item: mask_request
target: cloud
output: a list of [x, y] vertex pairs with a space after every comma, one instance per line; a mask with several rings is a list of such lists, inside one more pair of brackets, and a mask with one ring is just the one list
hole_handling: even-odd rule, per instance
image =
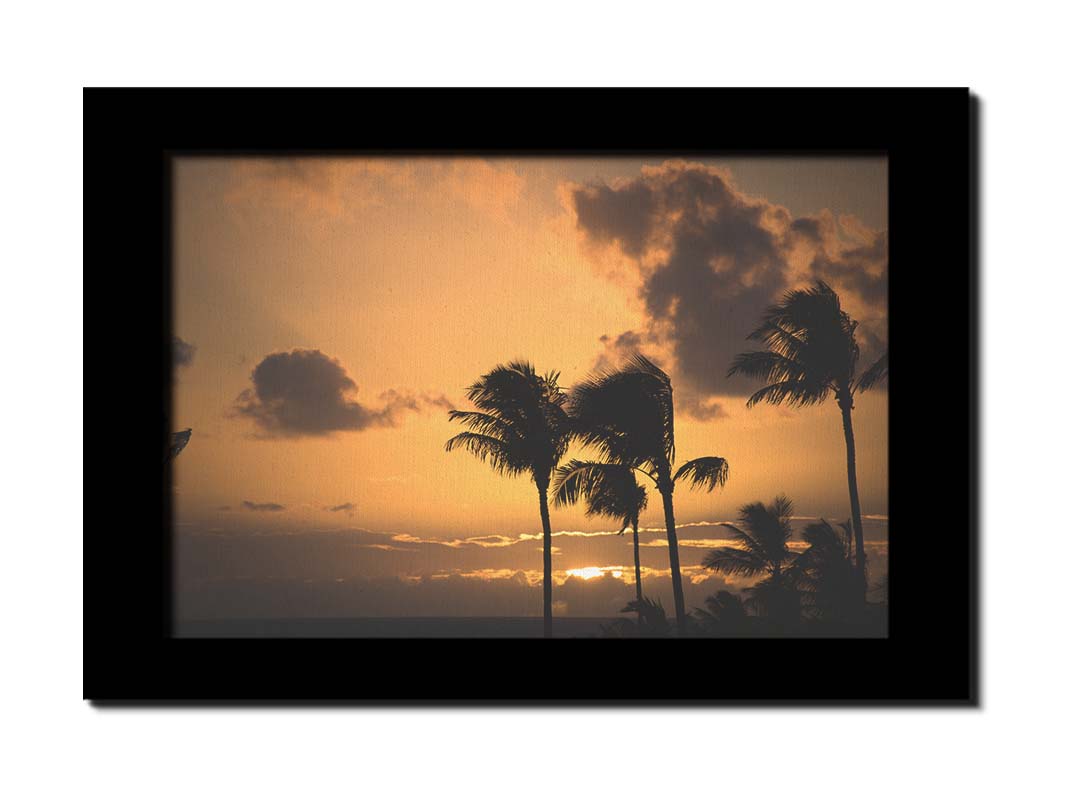
[[273, 502], [263, 503], [256, 503], [246, 500], [242, 502], [242, 507], [247, 510], [261, 512], [280, 512], [285, 510], [285, 506]]
[[295, 349], [266, 356], [251, 372], [252, 388], [242, 391], [235, 402], [235, 414], [252, 419], [263, 434], [274, 437], [324, 436], [340, 431], [357, 431], [369, 428], [395, 426], [403, 411], [419, 411], [425, 406], [444, 408], [451, 407], [445, 396], [414, 395], [391, 389], [381, 394], [377, 407], [366, 406], [354, 399], [358, 388], [339, 361], [317, 350]]
[[350, 216], [410, 202], [442, 208], [461, 205], [499, 221], [508, 221], [519, 206], [527, 183], [510, 162], [475, 158], [434, 159], [370, 158], [303, 158], [273, 157], [264, 159], [254, 158], [236, 160], [232, 165], [226, 202], [237, 207], [276, 207], [291, 213], [302, 211], [330, 218]]
[[[268, 577], [195, 579], [180, 576], [177, 590], [179, 619], [251, 619], [386, 617], [527, 617], [536, 629], [542, 610], [541, 574], [534, 570], [503, 569], [451, 570], [408, 576], [317, 578]], [[562, 572], [553, 575], [555, 609], [559, 616], [615, 618], [621, 616], [620, 609], [634, 598], [634, 584], [615, 574], [618, 570], [606, 566], [600, 574], [587, 578]], [[705, 597], [729, 585], [722, 578], [685, 573], [682, 580], [688, 606], [701, 606]], [[643, 589], [647, 597], [659, 598], [668, 606], [672, 591], [668, 571], [648, 571], [643, 573]], [[396, 555], [380, 551], [382, 557]]]
[[329, 512], [338, 513], [344, 512], [348, 517], [352, 517], [356, 509], [356, 505], [351, 502], [346, 502], [338, 505], [325, 507], [324, 510]]
[[884, 346], [887, 251], [886, 231], [873, 231], [848, 214], [836, 218], [829, 212], [796, 218], [787, 208], [742, 193], [725, 169], [683, 161], [669, 161], [657, 166], [645, 166], [636, 178], [569, 187], [576, 225], [587, 247], [600, 256], [608, 253], [636, 282], [637, 297], [645, 313], [644, 329], [601, 338], [605, 361], [636, 347], [661, 352], [673, 362], [680, 412], [710, 420], [724, 413], [709, 397], [750, 393], [754, 384], [738, 378], [727, 380], [726, 373], [733, 356], [754, 344], [745, 340], [767, 308], [788, 289], [823, 278], [837, 289], [853, 317], [862, 321], [859, 333], [873, 360]]
[[729, 416], [722, 404], [690, 395], [681, 395], [676, 403], [676, 410], [699, 421], [705, 421], [728, 418]]
[[191, 364], [197, 350], [196, 346], [185, 341], [175, 334], [172, 338], [173, 363], [175, 367], [186, 367]]
[[[462, 544], [352, 526], [328, 529], [300, 528], [288, 514], [221, 516], [176, 529], [175, 541], [182, 614], [187, 618], [236, 615], [265, 616], [448, 615], [539, 615], [542, 562], [540, 533], [514, 536], [480, 535]], [[564, 531], [554, 535], [553, 581], [557, 587], [556, 599], [567, 601], [571, 615], [613, 616], [633, 594], [632, 538], [608, 532]], [[699, 566], [707, 548], [727, 543], [729, 534], [716, 522], [692, 522], [679, 526], [681, 563], [687, 603], [699, 607], [704, 597], [723, 586], [737, 590], [756, 579], [718, 576]], [[642, 580], [645, 593], [669, 603], [671, 593], [669, 558], [661, 527], [642, 529]], [[867, 545], [873, 584], [887, 569], [887, 522], [872, 529]]]

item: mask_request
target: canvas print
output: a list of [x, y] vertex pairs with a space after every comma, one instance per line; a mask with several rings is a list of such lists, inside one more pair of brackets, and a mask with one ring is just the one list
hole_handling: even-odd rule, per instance
[[446, 154], [409, 156], [189, 156], [172, 164], [173, 326], [171, 437], [162, 456], [173, 476], [174, 632], [177, 637], [886, 637], [889, 617], [887, 159], [876, 157], [760, 157], [731, 155], [482, 157]]

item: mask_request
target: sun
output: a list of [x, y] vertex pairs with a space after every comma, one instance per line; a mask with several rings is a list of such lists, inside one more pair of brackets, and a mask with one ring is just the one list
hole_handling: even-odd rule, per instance
[[603, 577], [605, 574], [609, 574], [616, 578], [620, 578], [622, 574], [620, 570], [613, 568], [606, 568], [591, 566], [589, 567], [571, 569], [567, 570], [567, 575], [579, 577], [586, 580]]

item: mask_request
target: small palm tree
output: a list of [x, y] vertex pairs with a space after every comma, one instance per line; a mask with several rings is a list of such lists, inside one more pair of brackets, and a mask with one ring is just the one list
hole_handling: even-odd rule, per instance
[[552, 636], [552, 593], [551, 530], [547, 492], [553, 471], [566, 452], [572, 431], [566, 408], [566, 395], [558, 385], [558, 372], [540, 376], [528, 361], [514, 361], [494, 368], [469, 388], [466, 397], [480, 410], [476, 411], [450, 410], [449, 420], [462, 422], [469, 430], [448, 439], [445, 450], [465, 449], [505, 476], [530, 475], [538, 491], [543, 535], [544, 601], [544, 636]]
[[851, 566], [851, 531], [847, 521], [840, 526], [840, 532], [829, 522], [824, 519], [805, 526], [802, 537], [808, 544], [808, 548], [796, 556], [790, 569], [794, 583], [803, 595], [803, 602], [810, 615], [821, 621], [848, 622], [861, 618], [863, 607], [859, 573]]
[[[580, 498], [586, 500], [586, 513], [591, 516], [600, 515], [617, 520], [621, 523], [620, 535], [632, 527], [637, 604], [642, 602], [641, 572], [639, 549], [639, 515], [647, 507], [647, 490], [637, 482], [632, 468], [622, 465], [597, 463], [574, 459], [556, 470], [552, 493], [556, 507], [576, 504]], [[642, 620], [641, 610], [638, 606], [639, 624]]]
[[652, 600], [644, 596], [641, 600], [631, 600], [620, 612], [625, 614], [636, 613], [638, 617], [638, 623], [626, 618], [620, 618], [601, 626], [602, 635], [609, 638], [628, 638], [636, 636], [654, 638], [664, 637], [670, 635], [670, 625], [666, 617], [666, 612], [658, 599]]
[[659, 599], [650, 599], [646, 597], [642, 597], [627, 604], [619, 613], [636, 613], [638, 617], [638, 632], [640, 636], [657, 637], [668, 636], [670, 628], [665, 611]]
[[747, 338], [763, 342], [765, 350], [743, 353], [735, 357], [727, 376], [738, 374], [767, 381], [767, 385], [750, 395], [748, 406], [766, 402], [776, 405], [784, 403], [797, 407], [820, 404], [832, 394], [841, 410], [845, 438], [847, 477], [853, 530], [856, 544], [856, 567], [863, 577], [866, 573], [862, 521], [857, 484], [855, 446], [852, 417], [855, 394], [871, 387], [887, 374], [887, 353], [884, 357], [884, 369], [874, 367], [858, 380], [855, 373], [860, 350], [854, 335], [858, 324], [841, 308], [840, 298], [827, 283], [820, 281], [810, 288], [788, 292], [781, 302], [767, 309], [761, 323]]
[[722, 635], [729, 635], [741, 633], [745, 630], [748, 617], [743, 600], [740, 596], [725, 590], [720, 590], [714, 595], [708, 596], [705, 600], [706, 609], [697, 609], [695, 613], [696, 618], [702, 627], [709, 632]]
[[791, 521], [794, 506], [788, 498], [779, 495], [769, 506], [759, 502], [746, 504], [739, 510], [739, 519], [743, 527], [727, 523], [722, 523], [732, 531], [735, 545], [712, 549], [703, 558], [701, 566], [727, 576], [762, 577], [759, 582], [746, 591], [750, 594], [750, 603], [759, 614], [780, 621], [791, 621], [799, 611], [786, 569], [793, 558], [788, 543], [792, 536]]
[[675, 609], [679, 634], [685, 635], [686, 616], [673, 505], [673, 494], [677, 481], [684, 480], [710, 491], [725, 484], [728, 476], [728, 463], [721, 457], [702, 457], [687, 462], [672, 473], [675, 453], [673, 390], [669, 376], [645, 356], [635, 352], [620, 369], [597, 373], [571, 390], [571, 404], [576, 436], [596, 451], [606, 462], [625, 466], [649, 477], [662, 496], [671, 570]]

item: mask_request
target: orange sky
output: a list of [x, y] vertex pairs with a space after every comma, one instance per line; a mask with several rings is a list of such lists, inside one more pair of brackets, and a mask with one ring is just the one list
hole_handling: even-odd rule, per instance
[[[614, 352], [606, 344], [627, 331], [642, 332], [648, 351], [674, 373], [680, 395], [720, 411], [704, 421], [680, 412], [677, 423], [678, 459], [719, 455], [730, 460], [730, 482], [710, 496], [681, 490], [675, 498], [679, 523], [730, 518], [740, 504], [785, 493], [794, 499], [798, 514], [843, 518], [848, 513], [840, 414], [833, 403], [814, 409], [745, 408], [744, 397], [717, 376], [705, 376], [650, 311], [650, 276], [665, 268], [682, 237], [678, 215], [658, 217], [641, 253], [575, 210], [575, 192], [590, 188], [611, 226], [614, 193], [647, 188], [658, 197], [682, 197], [690, 177], [724, 176], [732, 195], [761, 208], [760, 225], [779, 232], [801, 217], [819, 223], [821, 246], [843, 270], [865, 271], [865, 283], [842, 271], [839, 288], [848, 310], [884, 340], [884, 258], [841, 254], [873, 250], [886, 227], [886, 163], [877, 159], [690, 159], [665, 165], [662, 159], [201, 159], [181, 159], [175, 166], [175, 334], [196, 348], [191, 361], [176, 372], [174, 428], [193, 427], [193, 439], [175, 463], [177, 524], [215, 530], [262, 526], [298, 530], [350, 525], [432, 539], [531, 533], [540, 529], [535, 491], [530, 481], [502, 478], [466, 453], [444, 453], [444, 442], [460, 428], [447, 422], [445, 399], [465, 408], [463, 388], [497, 363], [521, 356], [572, 385]], [[315, 435], [278, 435], [237, 410], [239, 394], [252, 388], [251, 371], [267, 356], [297, 349], [317, 350], [338, 364], [359, 389], [344, 396], [372, 412], [395, 407], [388, 424]], [[887, 514], [887, 395], [880, 390], [858, 397], [855, 416], [859, 483], [864, 514]], [[799, 283], [812, 275], [815, 254], [801, 243], [782, 251], [781, 279]], [[601, 530], [612, 526], [572, 509], [552, 512], [554, 529]], [[683, 197], [678, 207], [713, 225], [719, 212]], [[662, 511], [651, 501], [644, 524], [662, 526]], [[283, 511], [252, 510], [244, 503], [282, 505]], [[738, 268], [739, 285], [760, 278]]]

